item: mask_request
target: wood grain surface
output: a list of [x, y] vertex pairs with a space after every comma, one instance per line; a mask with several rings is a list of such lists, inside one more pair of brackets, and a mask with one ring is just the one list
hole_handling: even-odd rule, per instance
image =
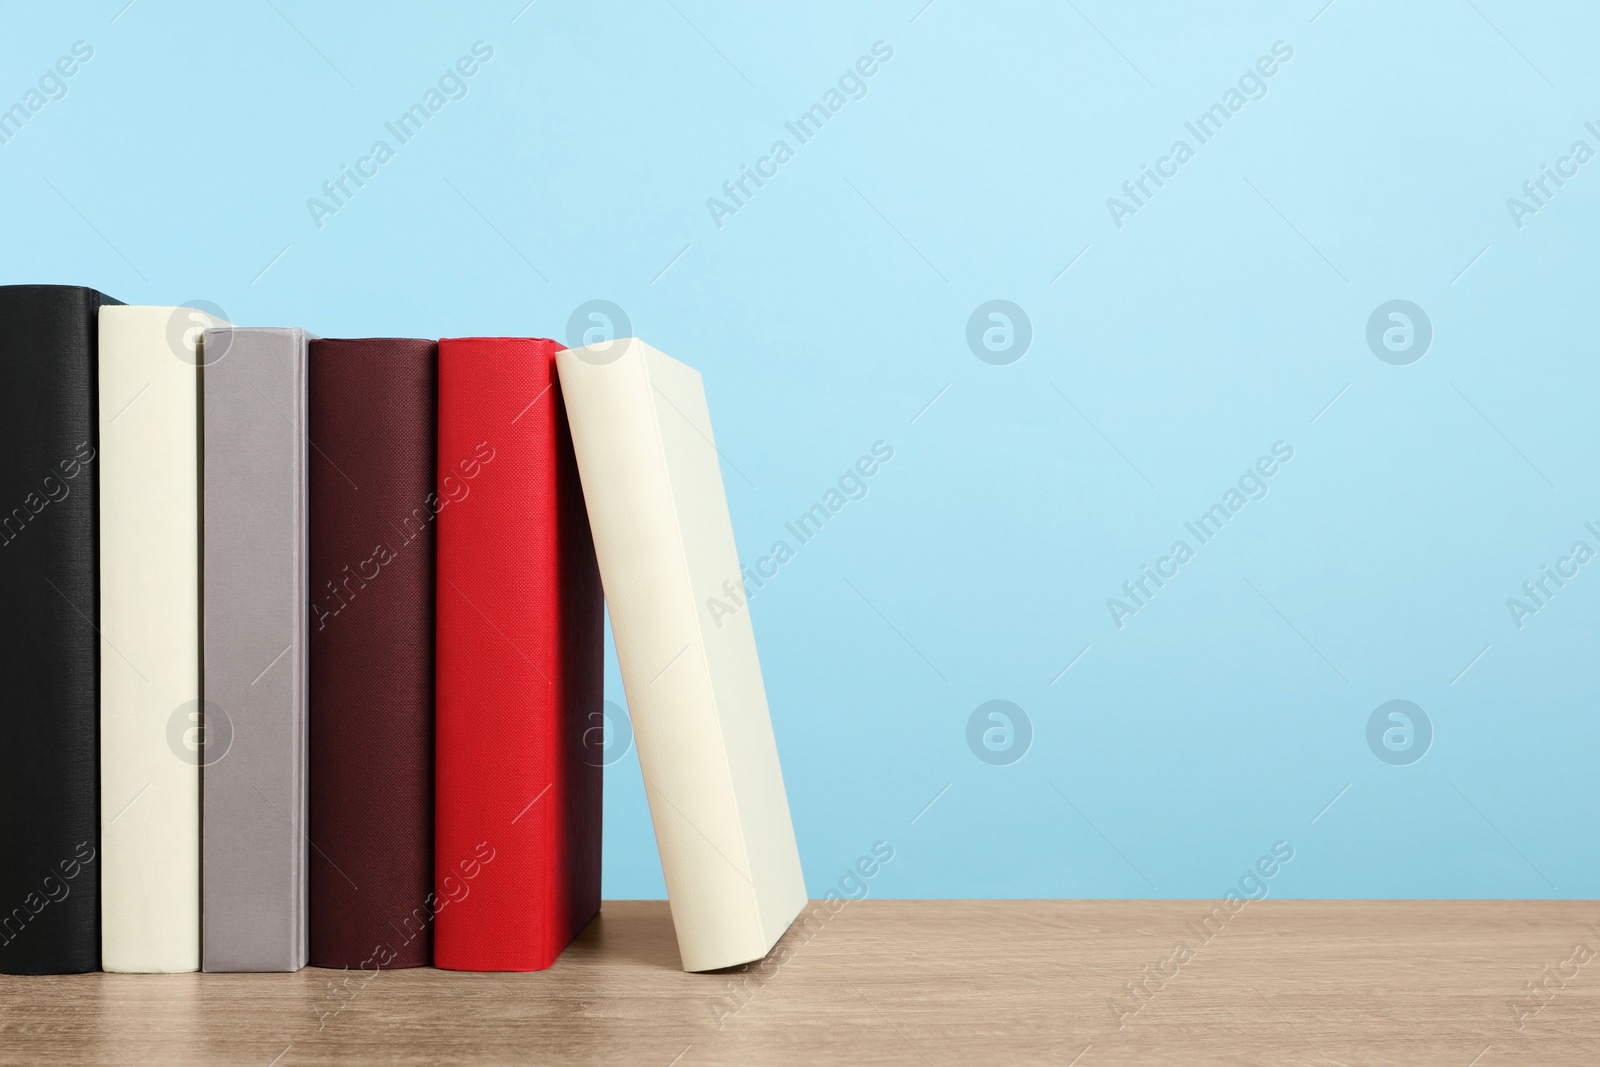
[[550, 971], [531, 974], [453, 973], [424, 968], [367, 975], [311, 968], [295, 974], [0, 976], [0, 1062], [133, 1064], [608, 1063], [682, 1067], [705, 1064], [1117, 1064], [1587, 1064], [1600, 1061], [1600, 903], [1580, 901], [1257, 901], [1229, 914], [1201, 901], [866, 901], [854, 902], [791, 931], [763, 968], [692, 976], [679, 970], [669, 913], [664, 902], [611, 902]]

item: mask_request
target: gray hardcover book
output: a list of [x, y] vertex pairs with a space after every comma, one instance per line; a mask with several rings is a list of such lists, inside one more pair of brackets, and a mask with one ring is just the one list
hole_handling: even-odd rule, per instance
[[202, 361], [204, 448], [202, 459], [202, 687], [204, 710], [202, 853], [203, 967], [204, 971], [294, 971], [306, 965], [308, 952], [307, 719], [308, 672], [307, 333], [301, 329], [217, 328], [204, 331]]

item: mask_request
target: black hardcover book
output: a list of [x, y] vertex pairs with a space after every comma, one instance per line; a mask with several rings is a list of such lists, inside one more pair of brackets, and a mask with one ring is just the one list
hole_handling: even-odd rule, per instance
[[97, 324], [100, 305], [117, 302], [93, 290], [68, 286], [0, 286], [0, 974], [72, 973], [98, 970], [100, 962], [98, 677]]

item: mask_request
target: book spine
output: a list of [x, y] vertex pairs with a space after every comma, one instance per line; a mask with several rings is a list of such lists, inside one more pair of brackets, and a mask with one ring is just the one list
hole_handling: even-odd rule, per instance
[[437, 345], [432, 340], [313, 340], [309, 347], [309, 434], [316, 447], [311, 456], [310, 819], [316, 849], [311, 856], [310, 963], [322, 967], [372, 970], [432, 963], [435, 524]]
[[306, 336], [302, 330], [214, 329], [205, 331], [202, 376], [204, 447], [202, 458], [203, 868], [203, 969], [207, 971], [293, 971], [305, 965], [307, 949], [306, 707], [308, 642]]
[[547, 968], [600, 907], [601, 761], [583, 748], [584, 732], [603, 720], [603, 600], [553, 360], [559, 345], [545, 340], [467, 339], [439, 342], [438, 683], [435, 965], [448, 969], [531, 970]]
[[200, 962], [199, 577], [197, 339], [208, 318], [192, 309], [161, 307], [107, 307], [100, 309], [99, 396], [100, 457], [102, 965], [106, 971], [165, 972], [197, 970]]
[[91, 290], [51, 286], [0, 287], [0, 405], [0, 601], [0, 720], [7, 726], [0, 750], [0, 965], [0, 972], [15, 974], [73, 973], [97, 970], [100, 963], [98, 713], [97, 452], [97, 311], [104, 298]]

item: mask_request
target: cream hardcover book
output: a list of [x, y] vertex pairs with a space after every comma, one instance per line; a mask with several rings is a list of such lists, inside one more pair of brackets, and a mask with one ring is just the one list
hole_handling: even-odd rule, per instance
[[[557, 364], [684, 970], [705, 972], [762, 959], [805, 905], [807, 898], [752, 629], [704, 391], [699, 373], [634, 338], [560, 352]], [[732, 588], [742, 609], [731, 614], [722, 610]]]
[[177, 972], [198, 970], [200, 963], [200, 686], [198, 346], [201, 330], [220, 323], [191, 307], [105, 306], [99, 310], [100, 641], [101, 855], [102, 968], [110, 972]]

